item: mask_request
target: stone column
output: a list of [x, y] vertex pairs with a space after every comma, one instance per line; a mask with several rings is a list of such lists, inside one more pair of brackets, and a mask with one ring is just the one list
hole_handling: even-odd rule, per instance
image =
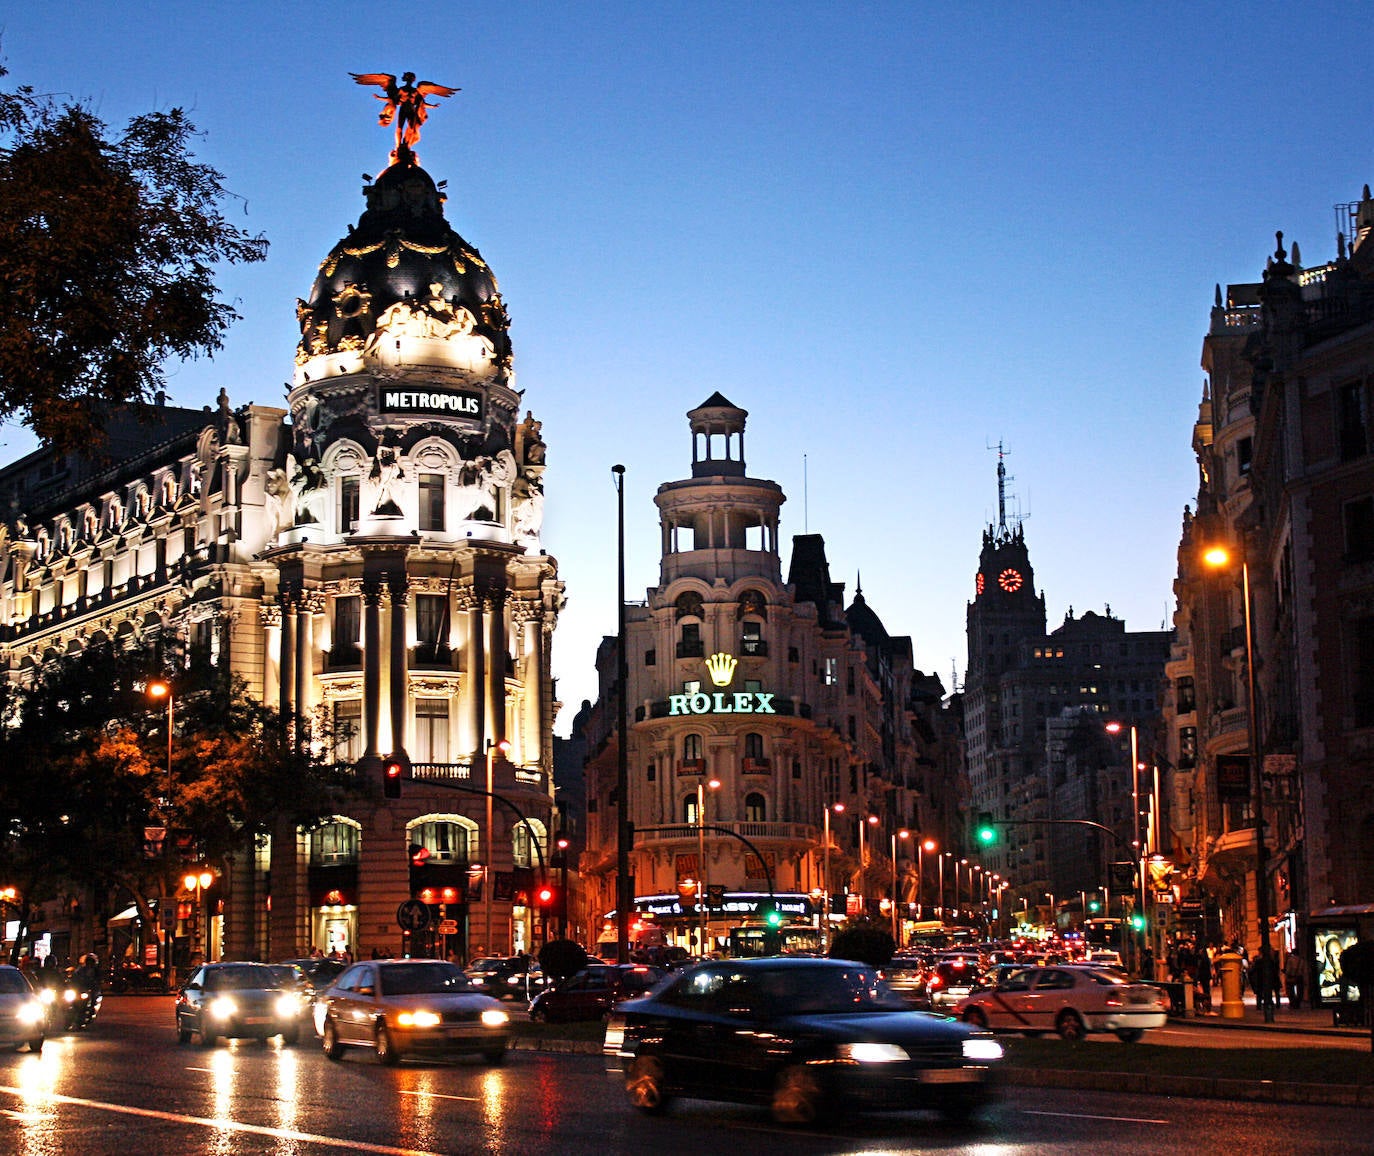
[[278, 597], [281, 616], [279, 658], [279, 710], [284, 719], [289, 718], [294, 711], [295, 628], [297, 612], [296, 604], [297, 590], [289, 589], [282, 592]]
[[363, 693], [363, 707], [365, 742], [364, 758], [375, 759], [380, 757], [379, 742], [381, 675], [381, 604], [384, 588], [377, 576], [365, 576], [362, 583], [362, 597], [364, 606]]
[[486, 734], [495, 745], [506, 739], [505, 678], [508, 658], [505, 623], [505, 590], [492, 588], [486, 596], [489, 643], [487, 658], [488, 684], [486, 710]]
[[263, 604], [260, 609], [260, 620], [264, 635], [263, 699], [265, 703], [280, 702], [281, 696], [280, 665], [280, 653], [282, 622], [282, 611], [279, 605]]
[[311, 707], [314, 666], [314, 616], [322, 608], [322, 595], [315, 591], [301, 593], [296, 617], [294, 674], [295, 678], [294, 701], [303, 727]]
[[487, 733], [485, 725], [485, 689], [485, 651], [483, 605], [484, 600], [479, 590], [472, 588], [467, 592], [468, 630], [463, 696], [468, 735], [474, 760], [484, 758]]
[[528, 765], [542, 765], [543, 748], [542, 714], [545, 667], [544, 635], [542, 606], [522, 602], [517, 611], [521, 627], [521, 642], [524, 658], [522, 669], [524, 687], [522, 728], [523, 738], [521, 760]]
[[408, 687], [406, 609], [408, 598], [408, 579], [404, 568], [389, 574], [387, 582], [391, 605], [390, 626], [390, 714], [393, 754], [405, 753], [405, 728]]

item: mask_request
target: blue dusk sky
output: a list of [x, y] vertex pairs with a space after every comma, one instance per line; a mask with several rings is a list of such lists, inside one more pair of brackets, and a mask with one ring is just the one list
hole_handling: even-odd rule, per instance
[[[1374, 175], [1367, 65], [1374, 6], [1358, 4], [876, 3], [507, 4], [88, 3], [48, 0], [0, 12], [0, 51], [13, 83], [87, 102], [114, 128], [138, 112], [184, 106], [205, 134], [197, 149], [239, 197], [233, 219], [272, 241], [266, 263], [223, 272], [220, 284], [242, 315], [216, 358], [169, 367], [172, 404], [209, 406], [222, 385], [235, 403], [282, 404], [298, 335], [294, 299], [308, 294], [318, 263], [362, 212], [361, 176], [384, 168], [392, 134], [375, 123], [379, 105], [348, 72], [406, 72], [463, 89], [433, 112], [417, 149], [424, 167], [447, 185], [449, 221], [491, 264], [511, 312], [517, 381], [549, 444], [544, 540], [567, 585], [568, 604], [554, 641], [564, 734], [581, 698], [595, 697], [594, 650], [616, 626], [616, 504], [611, 465], [626, 465], [628, 598], [658, 582], [657, 485], [691, 474], [686, 412], [718, 390], [749, 411], [748, 471], [783, 485], [784, 574], [794, 533], [824, 534], [833, 577], [862, 590], [891, 633], [912, 636], [917, 665], [950, 683], [966, 669], [965, 621], [984, 527], [997, 518], [996, 444], [1006, 444], [1012, 512], [1020, 514], [1052, 629], [1073, 611], [1110, 609], [1132, 629], [1158, 629], [1169, 620], [1182, 511], [1197, 489], [1190, 439], [1204, 380], [1198, 361], [1216, 283], [1258, 280], [1279, 228], [1312, 266], [1335, 256], [1336, 204], [1355, 200]], [[4, 461], [32, 448], [22, 429], [6, 430]]]

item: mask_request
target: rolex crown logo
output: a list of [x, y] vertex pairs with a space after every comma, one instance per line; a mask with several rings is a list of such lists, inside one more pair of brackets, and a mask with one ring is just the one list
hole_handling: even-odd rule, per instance
[[721, 652], [714, 653], [705, 661], [713, 684], [718, 687], [726, 687], [732, 682], [737, 663], [736, 659], [732, 655]]

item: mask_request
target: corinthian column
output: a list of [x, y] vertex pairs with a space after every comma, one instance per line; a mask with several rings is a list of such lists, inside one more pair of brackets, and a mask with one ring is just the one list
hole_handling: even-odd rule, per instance
[[362, 597], [364, 606], [363, 705], [365, 740], [365, 758], [380, 758], [379, 741], [381, 673], [381, 628], [380, 609], [383, 593], [381, 582], [376, 576], [365, 576], [362, 583]]
[[487, 734], [495, 745], [506, 739], [505, 678], [508, 659], [505, 620], [505, 590], [492, 589], [487, 592], [487, 619], [489, 630], [489, 646], [487, 658], [488, 687], [486, 709]]
[[295, 683], [294, 679], [296, 606], [295, 601], [298, 591], [288, 589], [280, 593], [278, 597], [281, 618], [279, 660], [279, 710], [284, 720], [293, 714]]
[[408, 577], [403, 569], [388, 575], [388, 587], [391, 604], [390, 629], [390, 716], [393, 754], [405, 753], [405, 725], [408, 688], [406, 610], [408, 599]]

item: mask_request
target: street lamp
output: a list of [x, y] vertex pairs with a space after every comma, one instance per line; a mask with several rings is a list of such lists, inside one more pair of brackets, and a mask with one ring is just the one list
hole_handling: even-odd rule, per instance
[[924, 856], [925, 852], [934, 852], [938, 850], [938, 845], [935, 840], [927, 838], [919, 841], [917, 845], [918, 855], [918, 872], [917, 895], [918, 918], [923, 920]]
[[824, 841], [823, 846], [823, 870], [822, 874], [823, 908], [821, 919], [821, 938], [822, 950], [828, 955], [830, 936], [831, 894], [830, 885], [831, 812], [843, 813], [845, 806], [842, 802], [826, 805], [823, 820]]
[[892, 880], [891, 894], [893, 935], [894, 943], [900, 947], [900, 921], [898, 911], [897, 846], [898, 839], [905, 840], [909, 838], [909, 830], [902, 829], [891, 836], [891, 858]]
[[698, 832], [698, 908], [700, 920], [699, 949], [702, 956], [707, 954], [706, 944], [709, 928], [708, 895], [708, 886], [705, 851], [705, 793], [707, 789], [716, 790], [722, 785], [719, 780], [713, 778], [706, 782], [699, 782], [696, 789], [697, 795], [696, 815]]
[[[960, 867], [969, 866], [969, 860], [966, 858], [959, 860], [954, 869], [954, 911], [957, 919], [960, 909]], [[969, 873], [970, 890], [971, 892], [972, 878], [971, 869]]]
[[[1139, 777], [1140, 768], [1137, 726], [1130, 724], [1129, 730], [1131, 769], [1132, 776], [1131, 783], [1134, 819], [1133, 833], [1137, 878], [1136, 900], [1141, 917], [1145, 917], [1146, 903], [1145, 876], [1145, 851], [1141, 837], [1140, 818]], [[1116, 722], [1108, 722], [1104, 728], [1113, 735], [1119, 734], [1123, 728], [1123, 724]]]
[[202, 902], [204, 890], [214, 883], [214, 873], [207, 868], [196, 872], [188, 872], [183, 879], [185, 889], [194, 893], [194, 923], [193, 952], [203, 952], [203, 939], [202, 924], [204, 915]]
[[494, 758], [498, 753], [503, 756], [511, 747], [505, 739], [497, 743], [487, 738], [485, 747], [486, 767], [485, 834], [487, 842], [486, 854], [487, 868], [483, 891], [485, 914], [485, 934], [484, 951], [489, 954], [494, 953], [493, 934], [493, 896], [492, 879], [494, 868], [495, 841], [494, 833]]
[[[1255, 828], [1256, 910], [1262, 960], [1267, 962], [1272, 954], [1269, 921], [1269, 910], [1267, 852], [1263, 806], [1263, 787], [1259, 743], [1258, 708], [1255, 673], [1255, 649], [1248, 561], [1242, 549], [1239, 559], [1242, 583], [1243, 618], [1247, 674], [1247, 736], [1250, 760], [1250, 775]], [[1232, 562], [1229, 550], [1215, 545], [1204, 553], [1204, 562], [1215, 569], [1223, 568]], [[1273, 1000], [1264, 1005], [1264, 1020], [1273, 1023]]]
[[165, 698], [167, 707], [167, 745], [166, 778], [163, 791], [169, 796], [172, 782], [173, 747], [173, 707], [174, 695], [170, 684], [162, 679], [147, 684], [146, 691], [150, 697], [156, 699]]
[[939, 855], [938, 865], [939, 909], [942, 923], [946, 915], [944, 882], [944, 867], [946, 859], [953, 860], [955, 855], [951, 852], [944, 852]]
[[1050, 912], [1050, 922], [1056, 933], [1057, 931], [1057, 907], [1055, 895], [1051, 892], [1046, 892], [1045, 897], [1049, 900]]

